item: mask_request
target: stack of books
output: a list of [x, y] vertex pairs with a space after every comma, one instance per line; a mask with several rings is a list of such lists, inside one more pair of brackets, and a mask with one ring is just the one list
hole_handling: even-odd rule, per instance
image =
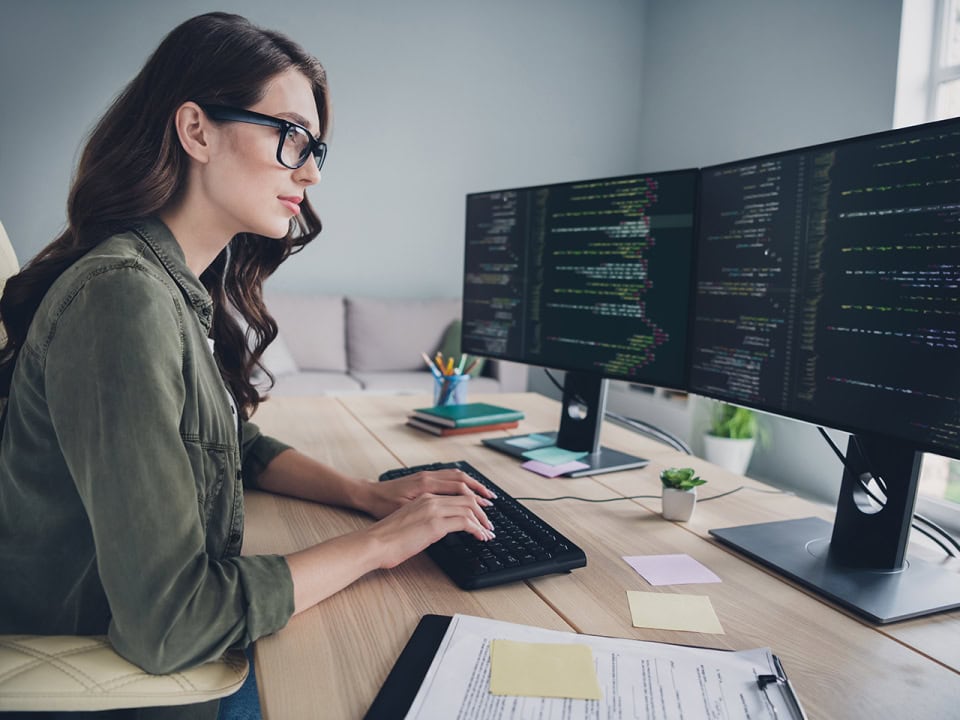
[[447, 405], [415, 409], [407, 419], [407, 424], [414, 428], [442, 436], [517, 428], [519, 421], [525, 416], [520, 411], [484, 403], [469, 403], [457, 405]]

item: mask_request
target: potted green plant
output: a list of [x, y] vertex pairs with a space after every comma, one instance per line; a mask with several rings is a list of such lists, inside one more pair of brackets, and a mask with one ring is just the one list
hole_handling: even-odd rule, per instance
[[709, 427], [704, 437], [704, 455], [708, 461], [739, 475], [743, 475], [748, 466], [757, 441], [761, 434], [761, 429], [757, 414], [749, 409], [717, 401], [712, 408]]
[[697, 493], [696, 488], [707, 482], [696, 475], [694, 468], [667, 468], [660, 473], [660, 477], [663, 488], [662, 493], [662, 514], [665, 519], [686, 522], [692, 517], [696, 502]]

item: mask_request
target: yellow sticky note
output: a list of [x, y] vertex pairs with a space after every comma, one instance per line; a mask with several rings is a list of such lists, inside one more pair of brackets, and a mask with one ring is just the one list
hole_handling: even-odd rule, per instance
[[490, 693], [497, 695], [566, 698], [600, 700], [601, 694], [590, 647], [580, 644], [565, 644], [531, 643], [497, 639], [491, 642], [491, 668]]
[[725, 634], [710, 601], [709, 597], [697, 595], [627, 591], [633, 626], [638, 627], [664, 629], [719, 634]]

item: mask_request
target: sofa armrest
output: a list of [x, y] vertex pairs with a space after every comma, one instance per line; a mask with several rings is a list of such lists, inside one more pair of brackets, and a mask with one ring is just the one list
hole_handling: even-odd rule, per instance
[[528, 380], [528, 365], [500, 360], [488, 359], [483, 371], [484, 375], [496, 378], [500, 384], [500, 392], [526, 392]]

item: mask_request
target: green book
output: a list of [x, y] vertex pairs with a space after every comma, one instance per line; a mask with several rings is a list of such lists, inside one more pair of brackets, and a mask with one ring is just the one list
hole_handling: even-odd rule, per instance
[[458, 405], [449, 405], [415, 409], [411, 415], [434, 423], [450, 427], [469, 427], [520, 420], [524, 418], [524, 414], [520, 411], [484, 403], [470, 403]]

